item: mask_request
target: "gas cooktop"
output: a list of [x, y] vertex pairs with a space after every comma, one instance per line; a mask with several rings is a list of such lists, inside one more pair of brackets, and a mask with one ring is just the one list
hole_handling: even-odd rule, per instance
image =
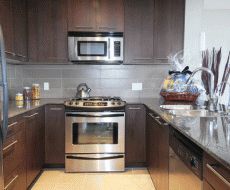
[[119, 97], [101, 96], [91, 96], [93, 97], [83, 98], [75, 98], [65, 101], [64, 104], [66, 107], [75, 108], [90, 108], [94, 109], [107, 108], [120, 108], [124, 107], [126, 102], [124, 101]]

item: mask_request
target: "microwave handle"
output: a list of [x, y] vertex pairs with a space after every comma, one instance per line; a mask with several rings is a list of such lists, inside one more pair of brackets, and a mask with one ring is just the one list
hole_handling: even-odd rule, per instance
[[111, 42], [109, 37], [108, 39], [108, 59], [110, 60], [111, 55], [110, 54], [110, 49], [112, 48], [110, 46]]

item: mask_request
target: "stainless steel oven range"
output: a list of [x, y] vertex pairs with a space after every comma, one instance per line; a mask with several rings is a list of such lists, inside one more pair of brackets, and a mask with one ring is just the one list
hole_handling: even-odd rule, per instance
[[124, 110], [125, 102], [115, 96], [114, 98], [108, 97], [89, 97], [91, 98], [75, 99], [65, 102], [66, 110], [65, 116], [66, 114], [65, 149], [65, 168], [66, 172], [97, 172], [120, 171], [124, 171], [125, 149], [125, 114]]

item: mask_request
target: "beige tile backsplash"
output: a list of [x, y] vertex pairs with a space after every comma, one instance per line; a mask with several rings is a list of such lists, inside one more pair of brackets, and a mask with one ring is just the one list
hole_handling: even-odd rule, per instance
[[[34, 83], [39, 83], [41, 86], [42, 92], [41, 94], [42, 98], [67, 98], [75, 96], [77, 85], [83, 82], [87, 83], [92, 90], [91, 95], [121, 96], [123, 98], [132, 97], [130, 98], [141, 97], [158, 97], [160, 88], [164, 78], [171, 66], [167, 65], [12, 65], [8, 64], [8, 76], [10, 97], [14, 98], [16, 92], [22, 92], [23, 86], [30, 86]], [[143, 91], [132, 91], [132, 82], [143, 82]], [[44, 82], [50, 82], [50, 91], [43, 91], [43, 86]]]

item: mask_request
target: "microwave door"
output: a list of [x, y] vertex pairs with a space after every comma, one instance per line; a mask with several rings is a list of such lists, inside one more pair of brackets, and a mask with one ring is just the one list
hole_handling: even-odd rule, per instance
[[107, 61], [109, 56], [108, 51], [109, 53], [109, 42], [108, 37], [77, 37], [75, 43], [75, 52], [77, 60], [82, 61]]

